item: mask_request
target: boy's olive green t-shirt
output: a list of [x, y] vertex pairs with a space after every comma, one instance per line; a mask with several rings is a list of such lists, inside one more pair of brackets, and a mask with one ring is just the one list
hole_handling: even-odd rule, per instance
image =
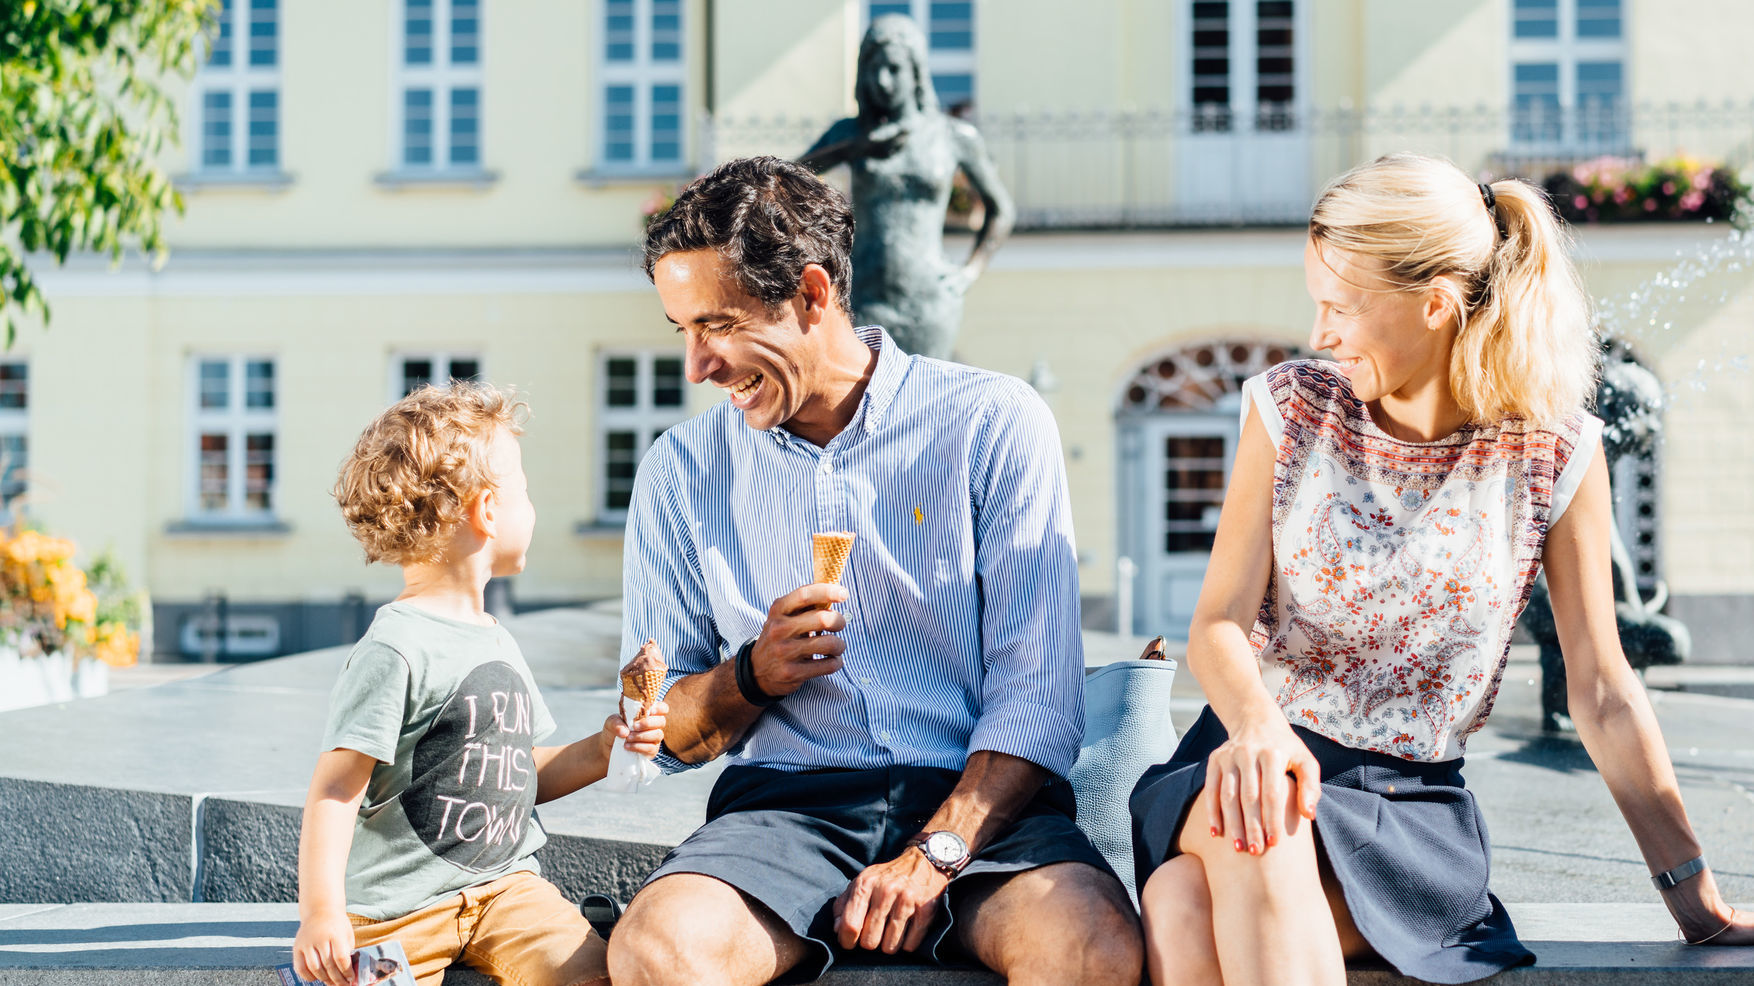
[[481, 626], [443, 618], [402, 601], [381, 607], [365, 635], [353, 649], [334, 687], [322, 750], [347, 748], [377, 759], [356, 823], [346, 869], [347, 911], [380, 921], [410, 913], [462, 890], [517, 871], [540, 871], [533, 854], [546, 840], [535, 814], [536, 776], [531, 748], [556, 728], [515, 641], [502, 625]]

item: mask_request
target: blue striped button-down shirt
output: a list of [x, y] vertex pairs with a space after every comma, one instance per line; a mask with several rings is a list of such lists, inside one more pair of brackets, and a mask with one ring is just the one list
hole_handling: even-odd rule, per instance
[[[847, 529], [857, 535], [843, 582], [847, 588], [844, 668], [812, 680], [764, 712], [730, 754], [740, 762], [790, 770], [922, 765], [960, 770], [974, 751], [990, 750], [1025, 758], [1064, 777], [1078, 754], [1083, 724], [1082, 659], [1075, 550], [1058, 432], [1049, 410], [1029, 386], [1016, 378], [903, 353], [881, 329], [867, 326], [858, 336], [880, 356], [854, 419], [824, 448], [781, 429], [755, 431], [728, 401], [664, 433], [641, 461], [630, 508], [625, 546], [623, 662], [649, 637], [660, 643], [672, 668], [665, 689], [682, 676], [709, 670], [758, 633], [772, 601], [812, 581], [812, 532]], [[687, 767], [664, 751], [658, 761], [669, 772]]]

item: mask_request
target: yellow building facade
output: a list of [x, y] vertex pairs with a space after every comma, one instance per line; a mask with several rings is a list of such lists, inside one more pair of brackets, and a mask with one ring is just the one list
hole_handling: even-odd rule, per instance
[[[1730, 0], [1692, 4], [1686, 23], [1650, 0], [1471, 0], [1441, 5], [1380, 0], [968, 0], [227, 0], [205, 66], [183, 95], [183, 145], [166, 161], [188, 201], [162, 270], [81, 262], [42, 273], [55, 318], [4, 356], [29, 393], [21, 409], [0, 400], [0, 425], [24, 454], [28, 512], [93, 552], [108, 546], [155, 597], [157, 652], [246, 658], [348, 640], [400, 583], [394, 570], [365, 568], [328, 494], [340, 459], [375, 412], [420, 380], [477, 376], [517, 388], [533, 406], [524, 453], [540, 521], [528, 569], [507, 588], [518, 607], [604, 598], [620, 591], [620, 513], [640, 453], [656, 433], [718, 398], [681, 380], [680, 348], [637, 264], [643, 214], [713, 161], [744, 153], [798, 154], [833, 118], [850, 113], [859, 37], [873, 14], [904, 13], [921, 20], [932, 43], [929, 68], [945, 106], [974, 114], [1024, 225], [969, 295], [958, 357], [1034, 381], [1056, 410], [1066, 448], [1089, 623], [1175, 632], [1196, 591], [1235, 428], [1235, 383], [1306, 340], [1299, 223], [1321, 181], [1387, 150], [1428, 150], [1489, 173], [1615, 152], [1654, 159], [1685, 152], [1742, 163], [1754, 136], [1709, 112], [1646, 112], [1638, 107], [1754, 100], [1740, 57], [1754, 43], [1754, 12]], [[1661, 536], [1649, 544], [1679, 613], [1699, 623], [1754, 609], [1754, 549], [1726, 555], [1724, 544], [1754, 544], [1754, 445], [1735, 437], [1749, 388], [1728, 369], [1675, 403], [1660, 479]], [[1597, 297], [1627, 294], [1696, 250], [1729, 243], [1721, 226], [1651, 225], [1583, 230], [1580, 256]], [[1670, 382], [1733, 357], [1753, 302], [1733, 283], [1677, 307], [1672, 328], [1640, 337], [1639, 355]]]

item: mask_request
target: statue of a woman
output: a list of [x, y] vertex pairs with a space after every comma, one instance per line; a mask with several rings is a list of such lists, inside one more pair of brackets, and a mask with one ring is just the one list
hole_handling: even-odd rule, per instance
[[[842, 164], [849, 166], [856, 231], [853, 245], [851, 305], [858, 319], [886, 327], [904, 351], [949, 359], [960, 323], [963, 295], [1013, 228], [1013, 205], [974, 126], [941, 112], [926, 67], [926, 41], [912, 19], [900, 14], [875, 18], [860, 45], [856, 89], [857, 117], [836, 122], [800, 160], [818, 173]], [[960, 168], [984, 204], [984, 216], [969, 259], [957, 267], [943, 253], [942, 234], [955, 174]]]

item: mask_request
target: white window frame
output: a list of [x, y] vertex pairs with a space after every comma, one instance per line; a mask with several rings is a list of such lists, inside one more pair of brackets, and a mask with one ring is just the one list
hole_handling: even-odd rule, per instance
[[[279, 0], [276, 5], [275, 65], [267, 67], [249, 65], [249, 24], [250, 0], [233, 0], [231, 14], [231, 66], [217, 68], [205, 63], [210, 54], [205, 45], [201, 53], [203, 64], [197, 72], [191, 87], [191, 99], [184, 126], [184, 146], [190, 148], [190, 173], [203, 176], [277, 175], [284, 170], [285, 104], [281, 75], [285, 56], [285, 17], [290, 0]], [[273, 91], [276, 99], [275, 163], [249, 165], [249, 94], [258, 91]], [[205, 156], [206, 94], [221, 91], [230, 94], [230, 140], [231, 164], [224, 166], [206, 164]]]
[[[624, 523], [627, 509], [610, 506], [607, 467], [609, 463], [608, 436], [610, 432], [633, 431], [636, 436], [637, 462], [641, 461], [659, 433], [689, 418], [686, 376], [683, 380], [682, 402], [674, 407], [656, 407], [653, 402], [655, 379], [654, 362], [659, 359], [686, 360], [685, 352], [678, 350], [650, 349], [608, 349], [599, 351], [597, 361], [597, 413], [595, 442], [597, 467], [594, 472], [596, 511], [600, 524]], [[636, 361], [635, 387], [636, 401], [634, 407], [611, 407], [608, 402], [609, 382], [608, 363], [614, 359], [632, 359]]]
[[[452, 0], [433, 0], [432, 62], [421, 67], [406, 64], [406, 0], [391, 3], [392, 81], [390, 97], [391, 145], [393, 150], [392, 173], [436, 174], [484, 172], [486, 167], [487, 127], [485, 72], [488, 0], [477, 0], [477, 58], [473, 65], [455, 66], [450, 63]], [[411, 164], [406, 161], [405, 94], [410, 88], [426, 88], [432, 93], [432, 160], [425, 164]], [[451, 91], [467, 87], [477, 91], [477, 161], [460, 164], [451, 163]]]
[[[980, 3], [971, 0], [971, 44], [968, 50], [944, 50], [931, 45], [930, 0], [904, 0], [909, 6], [909, 15], [919, 26], [927, 42], [928, 64], [926, 68], [928, 76], [955, 74], [967, 74], [970, 79], [970, 101], [978, 104], [980, 92], [980, 80], [977, 68], [981, 34], [980, 25]], [[868, 30], [871, 19], [871, 0], [860, 0], [862, 30]]]
[[[1580, 111], [1577, 92], [1577, 67], [1580, 62], [1617, 62], [1621, 65], [1622, 110], [1629, 109], [1631, 105], [1628, 32], [1631, 0], [1620, 0], [1620, 36], [1616, 38], [1578, 38], [1577, 33], [1578, 0], [1557, 0], [1558, 34], [1552, 39], [1528, 39], [1516, 37], [1516, 1], [1506, 3], [1506, 35], [1509, 40], [1506, 79], [1510, 105], [1508, 143], [1515, 152], [1566, 152], [1587, 143], [1594, 148], [1602, 141], [1582, 141], [1578, 131]], [[1560, 135], [1557, 140], [1519, 140], [1517, 136], [1516, 99], [1516, 71], [1518, 64], [1551, 63], [1558, 67]], [[1619, 140], [1630, 141], [1630, 121]]]
[[[691, 26], [687, 0], [679, 4], [680, 58], [674, 62], [654, 62], [651, 57], [652, 25], [652, 0], [634, 0], [634, 59], [629, 62], [611, 62], [606, 55], [608, 6], [604, 0], [595, 2], [591, 63], [600, 67], [591, 110], [596, 119], [595, 135], [597, 171], [614, 174], [679, 174], [688, 170], [693, 147], [688, 79]], [[674, 161], [654, 161], [651, 156], [652, 128], [652, 88], [657, 85], [678, 86], [680, 111], [679, 157]], [[609, 86], [628, 85], [634, 89], [634, 156], [632, 161], [611, 161], [608, 156], [608, 125], [607, 98]]]
[[[485, 364], [479, 350], [400, 350], [392, 352], [388, 368], [387, 392], [392, 403], [406, 396], [403, 389], [404, 384], [403, 363], [409, 360], [430, 360], [436, 368], [441, 362], [448, 372], [455, 360], [471, 360], [476, 363], [478, 378], [487, 379]], [[454, 375], [447, 372], [443, 379], [447, 382]], [[435, 371], [434, 384], [440, 382]]]
[[[256, 524], [276, 521], [283, 446], [278, 425], [282, 386], [281, 361], [272, 353], [205, 353], [193, 353], [187, 361], [186, 376], [188, 430], [186, 440], [189, 459], [185, 472], [185, 518], [204, 524]], [[201, 504], [201, 435], [223, 431], [227, 437], [227, 507], [222, 510], [208, 510]], [[274, 446], [269, 484], [266, 489], [269, 506], [266, 510], [245, 508], [248, 435], [266, 433], [273, 436]], [[268, 362], [274, 366], [274, 401], [271, 409], [254, 409], [246, 407], [247, 365], [253, 362]], [[202, 409], [200, 366], [207, 362], [225, 362], [228, 366], [228, 407], [224, 409]]]
[[[29, 474], [30, 444], [29, 423], [30, 397], [30, 373], [31, 365], [29, 359], [12, 358], [0, 360], [0, 365], [8, 366], [15, 365], [25, 367], [25, 406], [21, 408], [10, 408], [0, 407], [0, 437], [23, 439], [25, 446], [25, 462], [19, 467], [24, 470], [23, 487], [20, 491], [20, 496], [28, 496], [30, 487]], [[12, 516], [11, 512], [4, 502], [0, 502], [0, 518], [10, 522]], [[4, 469], [9, 463], [0, 462], [0, 477], [4, 476]]]
[[[1261, 127], [1261, 109], [1258, 66], [1260, 51], [1257, 41], [1258, 9], [1247, 3], [1231, 7], [1227, 20], [1229, 73], [1225, 78], [1229, 93], [1227, 127], [1193, 131], [1203, 138], [1231, 138], [1259, 134], [1265, 136], [1303, 133], [1311, 114], [1313, 79], [1313, 22], [1317, 0], [1295, 0], [1293, 7], [1293, 97], [1290, 104], [1291, 125], [1273, 130]], [[1186, 68], [1181, 72], [1179, 111], [1190, 129], [1202, 118], [1200, 105], [1194, 102], [1195, 89], [1194, 0], [1181, 0], [1178, 6], [1177, 56]]]

